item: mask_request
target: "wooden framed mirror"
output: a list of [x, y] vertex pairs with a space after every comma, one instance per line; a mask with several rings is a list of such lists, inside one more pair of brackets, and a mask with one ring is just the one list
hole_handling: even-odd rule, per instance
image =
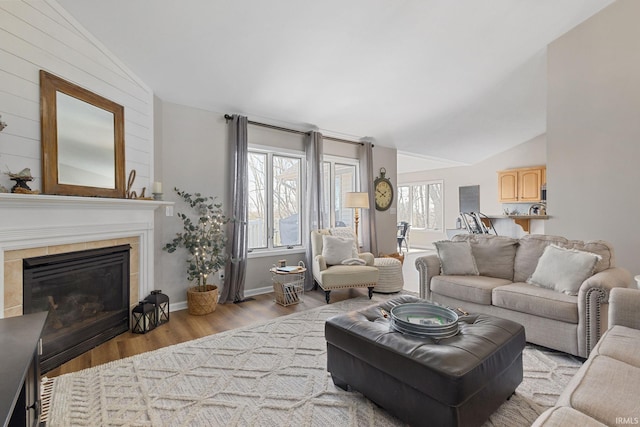
[[124, 108], [118, 104], [49, 73], [41, 69], [40, 74], [42, 160], [42, 188], [44, 194], [98, 197], [124, 198], [125, 193], [124, 124]]

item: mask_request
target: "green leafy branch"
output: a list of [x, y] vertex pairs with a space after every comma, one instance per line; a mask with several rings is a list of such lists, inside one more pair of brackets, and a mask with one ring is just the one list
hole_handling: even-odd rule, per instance
[[204, 196], [199, 193], [191, 194], [174, 187], [176, 192], [193, 211], [191, 216], [184, 213], [176, 213], [183, 223], [183, 231], [176, 234], [175, 238], [162, 248], [172, 254], [177, 248], [183, 247], [191, 254], [187, 260], [187, 277], [189, 281], [197, 282], [198, 290], [205, 291], [208, 276], [224, 267], [227, 259], [225, 248], [227, 240], [225, 228], [230, 219], [225, 216], [222, 209], [222, 204], [217, 202], [215, 197]]

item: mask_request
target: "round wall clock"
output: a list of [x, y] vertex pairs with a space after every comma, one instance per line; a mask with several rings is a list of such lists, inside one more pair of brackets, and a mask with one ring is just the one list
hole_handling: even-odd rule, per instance
[[379, 177], [375, 179], [374, 183], [375, 191], [375, 206], [377, 210], [382, 211], [386, 211], [391, 205], [393, 201], [394, 193], [393, 187], [389, 179], [385, 177], [386, 172], [386, 168], [381, 168]]

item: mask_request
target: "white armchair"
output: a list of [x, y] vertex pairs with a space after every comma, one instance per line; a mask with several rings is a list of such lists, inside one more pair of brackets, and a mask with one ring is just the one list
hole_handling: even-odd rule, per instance
[[330, 235], [330, 231], [325, 229], [311, 232], [312, 255], [313, 259], [312, 270], [314, 281], [314, 290], [319, 285], [325, 293], [326, 302], [329, 303], [331, 291], [337, 289], [355, 288], [362, 287], [369, 288], [368, 297], [372, 297], [373, 290], [378, 280], [378, 270], [374, 265], [374, 256], [370, 253], [359, 253], [358, 257], [364, 261], [365, 265], [358, 265], [328, 264], [326, 259], [323, 255], [323, 235]]

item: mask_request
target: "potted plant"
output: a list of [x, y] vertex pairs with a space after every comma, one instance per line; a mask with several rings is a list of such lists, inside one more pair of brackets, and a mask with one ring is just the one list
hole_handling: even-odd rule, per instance
[[227, 239], [225, 231], [225, 227], [229, 220], [223, 213], [221, 203], [217, 203], [215, 198], [210, 196], [203, 196], [199, 193], [191, 194], [174, 187], [177, 194], [192, 210], [194, 214], [176, 213], [183, 223], [183, 231], [177, 234], [173, 240], [162, 248], [171, 254], [181, 247], [185, 248], [189, 254], [187, 261], [187, 276], [189, 281], [194, 282], [194, 286], [187, 289], [187, 298], [188, 310], [190, 314], [201, 315], [213, 312], [216, 307], [218, 296], [218, 288], [214, 285], [207, 284], [208, 277], [224, 267], [227, 257], [225, 247]]

